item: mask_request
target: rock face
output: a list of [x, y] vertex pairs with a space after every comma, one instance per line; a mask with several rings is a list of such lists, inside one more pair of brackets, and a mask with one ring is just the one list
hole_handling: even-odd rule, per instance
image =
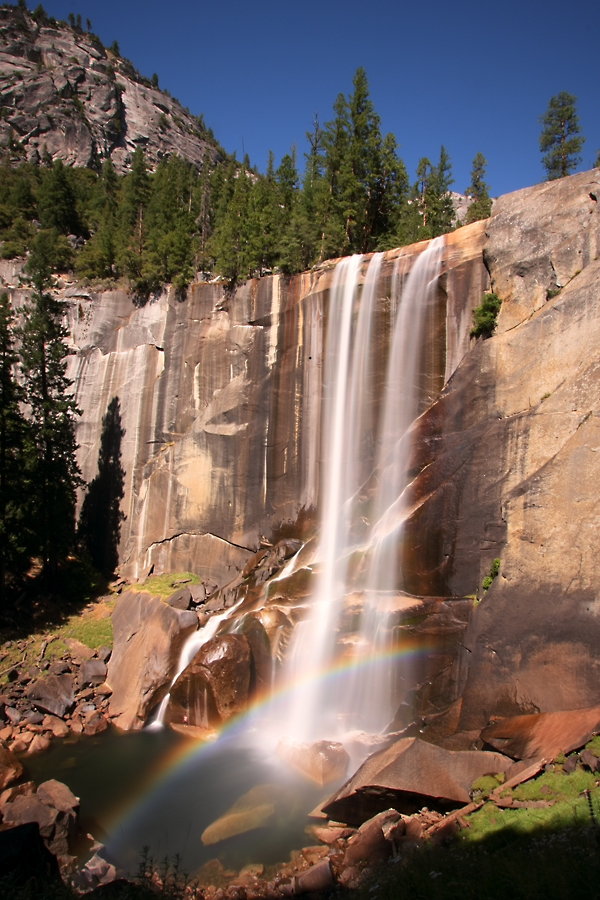
[[494, 723], [481, 731], [481, 739], [506, 755], [519, 759], [527, 759], [535, 757], [554, 758], [560, 753], [568, 753], [583, 746], [600, 728], [600, 705], [592, 708], [511, 717]]
[[14, 138], [23, 146], [29, 160], [38, 162], [45, 150], [52, 158], [79, 166], [88, 166], [110, 157], [118, 171], [128, 171], [135, 148], [143, 148], [152, 169], [162, 156], [175, 153], [200, 168], [206, 155], [213, 160], [221, 157], [213, 143], [209, 141], [201, 123], [178, 103], [136, 72], [130, 62], [114, 55], [95, 36], [41, 19], [35, 20], [29, 12], [16, 7], [0, 9], [0, 91], [3, 113], [0, 125], [0, 143], [6, 145]]
[[198, 621], [196, 613], [171, 608], [159, 598], [143, 592], [127, 591], [120, 595], [113, 614], [114, 647], [108, 667], [107, 683], [113, 692], [110, 700], [109, 713], [115, 725], [124, 730], [141, 728], [149, 712], [166, 694], [176, 671], [183, 644], [189, 635], [197, 628]]
[[[221, 587], [237, 576], [265, 536], [270, 541], [293, 522], [297, 538], [314, 526], [311, 517], [319, 495], [320, 424], [324, 329], [327, 322], [328, 296], [334, 265], [331, 261], [315, 271], [290, 278], [275, 276], [249, 281], [227, 295], [222, 284], [193, 284], [182, 303], [169, 290], [143, 308], [135, 308], [124, 290], [96, 294], [73, 285], [62, 293], [70, 303], [69, 324], [76, 355], [69, 362], [69, 375], [75, 380], [77, 401], [83, 413], [78, 425], [79, 461], [86, 481], [95, 478], [103, 417], [112, 398], [119, 397], [122, 429], [121, 462], [125, 475], [120, 551], [121, 572], [136, 579], [153, 567], [155, 572], [191, 570]], [[440, 289], [430, 328], [436, 336], [430, 388], [435, 396], [469, 348], [470, 308], [477, 304], [489, 280], [480, 255], [485, 240], [484, 223], [475, 223], [447, 236]], [[397, 258], [408, 267], [425, 247], [424, 243], [386, 253], [381, 282], [385, 293]]]
[[479, 589], [493, 558], [501, 558], [500, 573], [472, 615], [455, 672], [456, 730], [464, 733], [486, 726], [490, 717], [589, 707], [600, 702], [597, 537], [598, 482], [595, 463], [599, 443], [600, 377], [595, 351], [600, 339], [600, 261], [596, 258], [600, 242], [599, 173], [598, 169], [501, 197], [486, 227], [489, 237], [485, 250], [493, 287], [507, 299], [500, 316], [499, 333], [470, 350], [439, 398], [416, 424], [415, 468], [420, 472], [413, 485], [413, 509], [407, 527], [405, 568], [411, 589], [418, 594], [467, 594]]
[[416, 738], [402, 738], [387, 748], [372, 754], [349, 780], [321, 808], [331, 818], [351, 824], [360, 824], [375, 814], [390, 807], [403, 812], [412, 813], [426, 804], [463, 805], [469, 803], [471, 784], [479, 777], [485, 774], [506, 771], [512, 763], [511, 759], [498, 753], [482, 752], [454, 752], [445, 750]]
[[214, 727], [220, 725], [233, 715], [243, 711], [248, 703], [251, 678], [251, 654], [248, 642], [242, 634], [226, 634], [211, 639], [204, 644], [178, 678], [173, 686], [167, 712], [167, 721], [201, 727]]

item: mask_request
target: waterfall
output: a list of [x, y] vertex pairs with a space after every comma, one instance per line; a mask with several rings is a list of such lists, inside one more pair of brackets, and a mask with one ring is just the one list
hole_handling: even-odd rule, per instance
[[[437, 238], [420, 254], [407, 277], [403, 278], [403, 258], [398, 259], [392, 280], [391, 309], [395, 314], [382, 397], [376, 397], [372, 336], [376, 316], [381, 314], [378, 295], [383, 254], [375, 254], [369, 262], [361, 293], [358, 288], [362, 257], [345, 258], [336, 267], [330, 294], [324, 366], [323, 454], [318, 581], [310, 616], [297, 626], [285, 674], [293, 688], [284, 733], [296, 738], [337, 737], [353, 728], [380, 732], [393, 715], [392, 688], [397, 664], [393, 658], [386, 600], [402, 581], [397, 561], [410, 456], [410, 426], [419, 413], [420, 362], [427, 314], [434, 298], [444, 238]], [[362, 581], [363, 603], [357, 640], [349, 647], [339, 633], [349, 590], [357, 588], [356, 579], [350, 584], [351, 559], [357, 554], [364, 560]], [[365, 494], [369, 514], [365, 524]]]

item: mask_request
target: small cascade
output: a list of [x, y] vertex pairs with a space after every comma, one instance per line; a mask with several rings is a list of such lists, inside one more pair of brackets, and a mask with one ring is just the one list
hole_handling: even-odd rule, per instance
[[[374, 254], [368, 266], [361, 293], [358, 282], [362, 259], [359, 255], [342, 260], [336, 268], [330, 294], [324, 372], [322, 506], [318, 560], [321, 568], [311, 615], [297, 626], [286, 670], [290, 685], [303, 685], [293, 691], [284, 732], [294, 738], [338, 737], [350, 730], [382, 731], [392, 716], [393, 679], [396, 671], [385, 596], [398, 589], [401, 578], [397, 563], [410, 452], [409, 428], [419, 413], [419, 370], [426, 317], [434, 298], [444, 238], [434, 239], [418, 258], [407, 277], [403, 278], [404, 259], [398, 260], [392, 281], [391, 309], [395, 314], [383, 394], [379, 399], [375, 388], [372, 332], [377, 315], [383, 254]], [[361, 586], [364, 596], [358, 640], [348, 647], [339, 631], [350, 586], [357, 587], [353, 571], [355, 554], [363, 559], [366, 569]], [[369, 480], [368, 520], [365, 524], [365, 486]], [[355, 524], [363, 519], [362, 534]]]

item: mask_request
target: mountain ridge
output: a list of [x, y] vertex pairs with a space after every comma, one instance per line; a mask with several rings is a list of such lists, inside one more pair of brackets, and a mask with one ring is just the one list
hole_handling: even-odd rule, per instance
[[206, 155], [213, 164], [225, 155], [200, 116], [194, 116], [174, 98], [137, 72], [130, 61], [117, 54], [116, 45], [107, 49], [96, 35], [56, 21], [37, 10], [33, 14], [23, 8], [3, 6], [0, 10], [0, 144], [36, 163], [46, 157], [71, 165], [97, 168], [104, 159], [110, 158], [119, 174], [129, 172], [135, 148], [141, 147], [152, 170], [163, 157], [174, 153], [201, 169]]

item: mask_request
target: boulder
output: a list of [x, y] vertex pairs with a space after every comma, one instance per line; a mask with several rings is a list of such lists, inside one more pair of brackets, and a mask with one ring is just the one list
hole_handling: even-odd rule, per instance
[[248, 703], [251, 681], [251, 656], [248, 641], [242, 634], [227, 634], [212, 638], [202, 646], [171, 688], [166, 720], [175, 723], [203, 727], [212, 727], [225, 721], [231, 716], [244, 710]]
[[29, 754], [43, 751], [49, 748], [51, 743], [50, 739], [46, 736], [42, 734], [36, 734], [31, 742], [28, 747], [27, 751]]
[[110, 699], [109, 712], [114, 724], [124, 730], [141, 728], [149, 712], [166, 694], [176, 671], [183, 646], [188, 636], [197, 628], [198, 621], [195, 612], [173, 609], [156, 596], [143, 592], [126, 591], [119, 596], [112, 617], [114, 639], [113, 650], [108, 666], [107, 683], [113, 692]]
[[239, 798], [230, 809], [208, 826], [201, 835], [202, 842], [205, 846], [213, 844], [235, 835], [244, 833], [258, 827], [262, 827], [273, 822], [275, 818], [278, 806], [281, 802], [282, 798], [281, 786], [276, 784], [265, 784], [256, 786]]
[[69, 674], [56, 675], [52, 674], [36, 680], [27, 690], [27, 696], [37, 708], [62, 718], [70, 710], [74, 703], [74, 688], [73, 677]]
[[88, 660], [95, 656], [95, 651], [75, 638], [65, 638], [64, 642], [67, 646], [73, 658], [80, 660]]
[[[391, 818], [388, 811], [369, 820], [361, 825], [357, 833], [349, 842], [343, 861], [343, 867], [372, 866], [386, 861], [392, 855], [392, 844], [386, 838], [382, 829], [382, 821], [389, 822]], [[391, 810], [394, 821], [400, 820], [400, 814]]]
[[93, 658], [84, 662], [81, 667], [79, 677], [79, 684], [84, 685], [90, 684], [93, 685], [99, 685], [105, 682], [107, 673], [107, 668], [105, 663], [101, 660], [97, 658]]
[[330, 862], [327, 857], [311, 867], [305, 872], [293, 878], [293, 894], [299, 894], [323, 891], [332, 886], [334, 880]]
[[449, 808], [469, 803], [471, 785], [475, 779], [485, 774], [504, 772], [512, 763], [511, 759], [498, 753], [479, 751], [449, 751], [415, 738], [404, 738], [369, 756], [353, 776], [321, 807], [330, 818], [351, 824], [360, 824], [379, 812], [390, 807], [400, 812], [410, 814], [424, 806]]
[[23, 767], [13, 752], [0, 743], [0, 789], [6, 788], [19, 778], [23, 771]]
[[102, 732], [108, 728], [108, 721], [99, 711], [95, 710], [85, 716], [83, 727], [83, 732], [88, 735], [94, 735]]
[[25, 796], [18, 796], [11, 802], [3, 803], [1, 810], [4, 822], [13, 825], [17, 825], [34, 822], [38, 824], [40, 833], [47, 845], [54, 839], [55, 826], [58, 816], [58, 811], [44, 803], [35, 795], [29, 794]]
[[79, 800], [64, 783], [51, 779], [39, 785], [36, 792], [38, 798], [41, 802], [62, 812], [75, 811], [79, 809]]
[[350, 757], [341, 743], [325, 740], [310, 742], [299, 742], [287, 739], [283, 739], [278, 742], [276, 750], [278, 756], [318, 784], [323, 785], [335, 780], [343, 778], [346, 773]]
[[600, 730], [600, 705], [589, 708], [518, 716], [503, 719], [495, 722], [482, 730], [481, 737], [490, 746], [516, 759], [527, 759], [537, 757], [553, 759], [561, 752], [568, 753], [583, 746], [591, 738], [592, 734]]
[[165, 602], [173, 608], [181, 610], [187, 610], [190, 608], [192, 601], [192, 595], [189, 587], [182, 587], [166, 598]]
[[50, 730], [55, 737], [63, 737], [67, 735], [69, 731], [68, 725], [61, 719], [55, 716], [49, 715], [45, 715], [42, 721], [42, 725], [45, 729]]

